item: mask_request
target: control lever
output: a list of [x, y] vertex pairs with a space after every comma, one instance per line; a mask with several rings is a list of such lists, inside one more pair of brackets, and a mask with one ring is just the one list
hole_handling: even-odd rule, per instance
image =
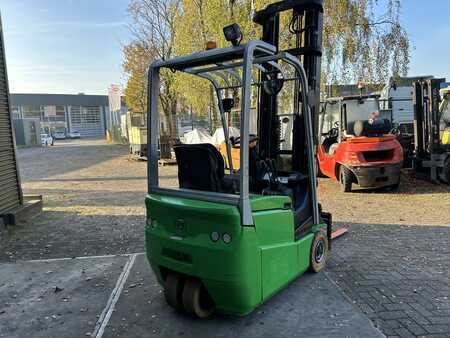
[[267, 161], [262, 160], [261, 159], [260, 164], [264, 171], [268, 176], [269, 180], [270, 183], [272, 179], [271, 176], [270, 169], [266, 162]]

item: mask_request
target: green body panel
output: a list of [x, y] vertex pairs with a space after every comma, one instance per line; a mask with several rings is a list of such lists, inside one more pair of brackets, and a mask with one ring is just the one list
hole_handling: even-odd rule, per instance
[[287, 196], [271, 196], [255, 195], [251, 195], [251, 203], [252, 211], [256, 211], [276, 209], [283, 209], [286, 204], [291, 204], [291, 199]]
[[[154, 194], [149, 194], [146, 199], [147, 212], [146, 239], [147, 257], [159, 281], [163, 285], [167, 271], [175, 271], [183, 274], [200, 278], [214, 300], [218, 310], [225, 313], [241, 315], [247, 314], [294, 278], [306, 270], [309, 265], [309, 255], [313, 234], [313, 230], [298, 241], [294, 241], [294, 228], [292, 211], [282, 209], [291, 199], [283, 196], [250, 196], [255, 227], [241, 227], [240, 214], [237, 206]], [[225, 244], [222, 237], [224, 233], [231, 235], [232, 239], [231, 243]], [[221, 238], [215, 242], [210, 239], [213, 231], [220, 233]]]

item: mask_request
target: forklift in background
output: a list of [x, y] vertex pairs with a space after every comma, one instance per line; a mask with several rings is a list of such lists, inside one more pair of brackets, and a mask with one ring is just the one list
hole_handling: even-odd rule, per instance
[[147, 121], [146, 117], [144, 113], [137, 112], [133, 112], [129, 111], [126, 115], [126, 126], [129, 145], [129, 151], [131, 155], [135, 156], [139, 159], [146, 159], [147, 153]]
[[440, 131], [442, 144], [447, 146], [450, 145], [450, 104], [449, 106], [450, 98], [450, 86], [447, 87], [440, 90], [441, 97], [441, 101], [439, 109], [441, 116]]
[[[148, 194], [146, 198], [147, 220], [145, 231], [147, 257], [158, 280], [163, 287], [167, 303], [175, 309], [202, 318], [209, 316], [215, 309], [227, 314], [246, 315], [308, 269], [318, 273], [325, 267], [330, 246], [331, 232], [331, 215], [322, 211], [317, 200], [317, 184], [315, 167], [314, 130], [319, 104], [321, 44], [323, 8], [322, 0], [290, 0], [272, 4], [256, 14], [255, 21], [263, 26], [263, 41], [253, 40], [241, 45], [242, 35], [237, 24], [224, 27], [225, 37], [233, 46], [212, 49], [172, 59], [156, 61], [149, 66]], [[239, 151], [240, 170], [227, 172], [220, 152], [211, 144], [179, 144], [174, 146], [178, 164], [178, 187], [167, 186], [158, 173], [158, 154], [160, 72], [165, 69], [201, 78], [213, 85], [227, 145], [227, 157], [231, 163], [230, 140], [225, 105], [230, 87], [239, 88], [240, 124]], [[280, 132], [277, 100], [281, 88], [294, 80], [293, 111], [293, 140], [291, 149], [280, 150]], [[279, 51], [280, 12], [292, 11], [291, 31], [296, 35], [297, 46], [289, 51]], [[257, 147], [253, 146], [254, 140], [250, 126], [252, 101], [254, 91], [258, 91]], [[232, 86], [219, 83], [224, 78], [234, 78]], [[287, 67], [296, 75], [288, 80], [284, 72]], [[259, 79], [252, 75], [260, 71]]]
[[358, 95], [327, 99], [320, 114], [319, 143], [317, 150], [317, 158], [319, 173], [338, 181], [343, 192], [350, 192], [354, 183], [363, 188], [373, 188], [388, 187], [395, 189], [399, 187], [403, 154], [401, 145], [391, 133], [391, 121], [379, 117], [380, 112], [379, 105], [379, 95]]
[[431, 79], [427, 80], [413, 82], [414, 129], [414, 142], [413, 169], [418, 176], [424, 176], [436, 183], [442, 182], [450, 185], [450, 117], [448, 111], [448, 105], [449, 93], [445, 90], [442, 91], [443, 98], [440, 93], [441, 85], [446, 79]]

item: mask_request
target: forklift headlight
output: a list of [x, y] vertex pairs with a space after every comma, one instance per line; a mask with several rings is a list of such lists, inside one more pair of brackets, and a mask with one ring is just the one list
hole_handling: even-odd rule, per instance
[[210, 235], [210, 237], [213, 242], [217, 242], [219, 240], [220, 236], [218, 232], [212, 232]]
[[223, 241], [226, 245], [227, 244], [231, 243], [232, 239], [231, 235], [227, 233], [224, 233], [223, 236]]
[[233, 46], [238, 46], [240, 43], [242, 39], [242, 33], [239, 25], [235, 23], [230, 25], [223, 28], [223, 31], [226, 41], [231, 42]]

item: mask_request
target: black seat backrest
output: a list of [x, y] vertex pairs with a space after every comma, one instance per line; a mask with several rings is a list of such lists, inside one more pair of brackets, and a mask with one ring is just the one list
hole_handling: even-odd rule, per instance
[[206, 191], [217, 192], [222, 192], [222, 183], [224, 176], [224, 161], [219, 151], [211, 144], [180, 144], [174, 146], [174, 149], [178, 165], [178, 176], [180, 188]]

